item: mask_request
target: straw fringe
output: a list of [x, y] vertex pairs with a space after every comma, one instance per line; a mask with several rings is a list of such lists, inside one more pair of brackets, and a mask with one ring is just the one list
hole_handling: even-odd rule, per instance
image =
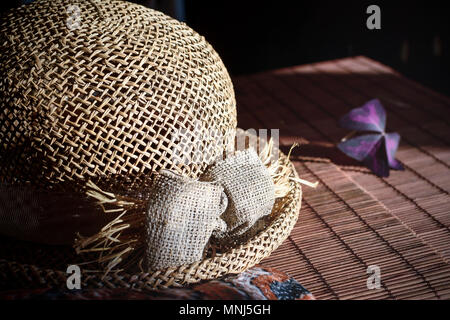
[[143, 236], [139, 229], [145, 222], [145, 216], [137, 209], [142, 208], [143, 202], [137, 199], [131, 200], [126, 200], [114, 194], [101, 189], [91, 181], [86, 182], [86, 193], [89, 197], [94, 198], [101, 207], [104, 213], [109, 214], [117, 214], [119, 215], [102, 228], [99, 232], [92, 236], [88, 237], [84, 237], [78, 233], [74, 246], [77, 254], [88, 253], [95, 253], [99, 255], [97, 259], [83, 263], [85, 264], [98, 263], [102, 265], [106, 263], [105, 268], [105, 275], [122, 262], [125, 257], [135, 249], [137, 243], [141, 242]]
[[298, 143], [294, 143], [291, 147], [285, 160], [283, 161], [279, 158], [274, 161], [272, 159], [273, 147], [273, 141], [272, 137], [264, 147], [259, 155], [263, 163], [267, 168], [274, 181], [275, 189], [275, 198], [282, 198], [286, 196], [291, 190], [292, 186], [290, 182], [293, 181], [306, 185], [313, 188], [317, 188], [318, 182], [312, 183], [308, 181], [303, 179], [290, 176], [288, 173], [290, 170], [289, 165], [289, 161], [292, 150], [296, 147], [298, 147]]

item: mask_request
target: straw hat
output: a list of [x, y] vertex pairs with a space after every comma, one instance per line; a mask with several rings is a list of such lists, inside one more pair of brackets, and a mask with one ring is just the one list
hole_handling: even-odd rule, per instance
[[[72, 217], [89, 211], [91, 216], [101, 211], [86, 191], [90, 186], [104, 195], [119, 195], [123, 198], [143, 201], [157, 171], [168, 169], [190, 179], [198, 178], [230, 148], [234, 147], [236, 128], [236, 109], [232, 82], [220, 58], [204, 38], [185, 25], [159, 12], [131, 3], [114, 0], [105, 2], [89, 1], [40, 0], [10, 11], [2, 17], [0, 26], [3, 49], [0, 55], [0, 225], [17, 227], [0, 229], [3, 234], [28, 240], [42, 240], [45, 235], [38, 221], [29, 220], [39, 211], [38, 218], [68, 211]], [[216, 252], [209, 250], [202, 260], [180, 266], [132, 274], [128, 269], [101, 275], [93, 273], [83, 279], [84, 284], [90, 286], [135, 286], [143, 288], [177, 285], [218, 277], [224, 274], [240, 272], [256, 264], [273, 250], [286, 238], [296, 221], [300, 207], [301, 189], [297, 174], [287, 158], [282, 153], [276, 164], [270, 162], [271, 144], [262, 159], [271, 170], [273, 178], [285, 187], [283, 194], [276, 199], [272, 212], [252, 235], [241, 243]], [[8, 240], [8, 247], [0, 261], [0, 285], [12, 286], [6, 275], [27, 278], [30, 285], [36, 283], [29, 274], [39, 272], [44, 282], [65, 286], [65, 265], [75, 263], [84, 264], [88, 258], [74, 253], [73, 249]], [[84, 220], [84, 231], [94, 227]], [[48, 264], [50, 256], [60, 260]], [[80, 224], [69, 232], [79, 232]], [[30, 231], [40, 234], [27, 237]], [[140, 223], [134, 227], [145, 230]], [[179, 159], [180, 154], [190, 156]], [[64, 220], [58, 224], [65, 228]]]

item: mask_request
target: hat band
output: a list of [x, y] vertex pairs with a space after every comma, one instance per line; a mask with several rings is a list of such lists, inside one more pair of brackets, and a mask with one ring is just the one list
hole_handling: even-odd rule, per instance
[[[198, 180], [185, 177], [164, 169], [156, 176], [150, 189], [149, 201], [141, 211], [146, 213], [137, 220], [132, 220], [134, 203], [125, 201], [90, 184], [88, 194], [96, 199], [101, 205], [106, 206], [105, 212], [120, 212], [119, 216], [95, 235], [87, 238], [80, 237], [76, 242], [77, 252], [97, 252], [102, 262], [109, 259], [105, 270], [111, 270], [122, 261], [120, 252], [129, 253], [130, 248], [134, 251], [145, 252], [145, 264], [147, 270], [156, 270], [189, 264], [203, 259], [209, 241], [229, 245], [245, 237], [259, 219], [271, 213], [275, 199], [275, 185], [268, 170], [254, 150], [250, 147], [212, 165]], [[146, 226], [140, 232], [124, 234], [125, 229], [136, 227], [142, 223]]]

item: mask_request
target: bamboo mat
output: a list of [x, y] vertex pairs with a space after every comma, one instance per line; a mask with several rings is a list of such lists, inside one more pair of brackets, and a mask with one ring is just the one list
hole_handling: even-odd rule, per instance
[[[268, 258], [263, 261], [262, 265], [275, 267], [292, 275], [320, 299], [450, 299], [450, 170], [450, 130], [450, 99], [405, 78], [386, 66], [365, 57], [355, 57], [283, 69], [246, 76], [236, 77], [234, 81], [238, 105], [238, 121], [241, 128], [280, 128], [280, 145], [286, 149], [296, 140], [302, 145], [293, 152], [292, 158], [300, 176], [308, 180], [321, 182], [316, 190], [304, 187], [304, 197], [299, 221], [287, 241]], [[396, 157], [405, 166], [405, 171], [392, 171], [389, 178], [378, 178], [359, 164], [338, 151], [334, 145], [349, 132], [337, 126], [337, 119], [350, 110], [373, 98], [379, 98], [387, 110], [387, 132], [396, 131], [403, 137]], [[366, 271], [369, 265], [378, 265], [381, 271], [381, 288], [368, 290], [366, 282], [369, 275]]]

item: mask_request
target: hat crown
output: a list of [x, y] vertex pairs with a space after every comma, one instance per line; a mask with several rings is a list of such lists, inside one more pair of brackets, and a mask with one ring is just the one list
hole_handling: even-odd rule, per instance
[[[76, 1], [51, 0], [34, 2], [20, 7], [3, 16], [0, 24], [1, 38], [4, 49], [0, 54], [0, 176], [4, 183], [18, 184], [25, 182], [47, 186], [55, 183], [111, 174], [138, 174], [163, 169], [171, 169], [195, 178], [232, 143], [236, 126], [236, 109], [232, 82], [219, 56], [204, 38], [184, 24], [154, 10], [123, 1]], [[191, 156], [182, 160], [174, 156], [184, 152]], [[211, 138], [211, 131], [217, 134]]]

